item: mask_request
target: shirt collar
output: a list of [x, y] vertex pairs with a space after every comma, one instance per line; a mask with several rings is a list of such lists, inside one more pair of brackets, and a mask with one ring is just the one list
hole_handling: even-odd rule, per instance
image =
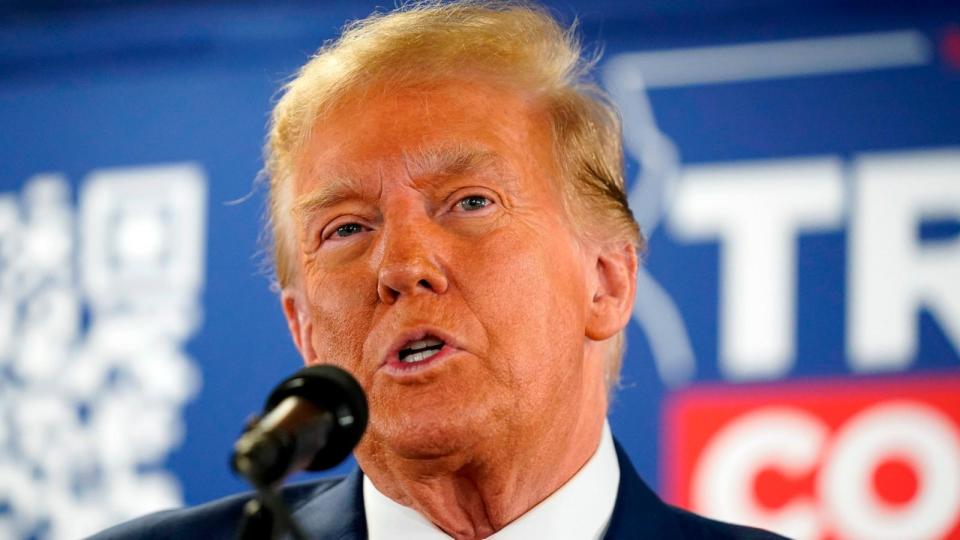
[[[614, 508], [620, 477], [619, 466], [609, 424], [605, 421], [600, 443], [594, 454], [578, 472], [556, 491], [527, 512], [490, 537], [493, 540], [513, 540], [535, 538], [569, 538], [600, 539], [605, 532]], [[380, 492], [365, 475], [363, 481], [363, 494], [369, 540], [450, 540], [449, 536], [416, 511], [397, 503]]]

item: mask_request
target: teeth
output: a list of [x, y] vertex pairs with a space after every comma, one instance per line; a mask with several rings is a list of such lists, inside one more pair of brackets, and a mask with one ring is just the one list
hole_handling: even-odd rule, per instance
[[413, 363], [422, 361], [433, 356], [439, 352], [439, 349], [430, 349], [412, 353], [404, 357], [401, 361], [405, 363]]
[[437, 353], [442, 349], [444, 342], [436, 338], [431, 337], [411, 342], [404, 349], [400, 351], [399, 356], [400, 361], [406, 363], [412, 363], [419, 362], [431, 357]]
[[443, 341], [435, 338], [428, 338], [426, 339], [419, 340], [410, 343], [405, 349], [413, 350], [424, 349], [424, 348], [440, 346], [443, 344]]

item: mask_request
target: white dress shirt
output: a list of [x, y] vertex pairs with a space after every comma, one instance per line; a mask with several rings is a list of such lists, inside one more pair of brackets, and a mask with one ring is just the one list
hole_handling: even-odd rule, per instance
[[[600, 540], [606, 531], [615, 504], [620, 478], [620, 470], [609, 425], [605, 422], [599, 446], [594, 454], [579, 471], [554, 493], [489, 538], [495, 540], [528, 540], [532, 538], [583, 540]], [[450, 540], [448, 535], [419, 513], [394, 501], [382, 494], [365, 475], [363, 481], [363, 492], [366, 520], [369, 540]]]

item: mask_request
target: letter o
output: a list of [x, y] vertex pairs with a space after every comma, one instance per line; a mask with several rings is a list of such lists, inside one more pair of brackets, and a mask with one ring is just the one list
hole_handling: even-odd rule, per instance
[[[848, 421], [837, 433], [818, 480], [819, 494], [830, 517], [831, 528], [842, 538], [869, 538], [873, 540], [889, 540], [941, 538], [954, 526], [960, 507], [960, 435], [949, 419], [934, 408], [914, 402], [899, 401], [886, 403], [869, 408]], [[915, 465], [918, 474], [919, 489], [913, 500], [901, 507], [889, 507], [873, 491], [872, 475], [878, 463], [892, 455], [903, 456]]]

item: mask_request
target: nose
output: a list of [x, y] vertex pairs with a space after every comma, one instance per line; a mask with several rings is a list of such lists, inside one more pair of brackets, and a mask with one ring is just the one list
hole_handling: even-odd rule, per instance
[[413, 296], [424, 294], [442, 294], [447, 290], [448, 284], [446, 273], [438, 258], [439, 253], [439, 239], [430, 223], [419, 222], [386, 228], [383, 235], [382, 256], [378, 273], [378, 295], [381, 301], [387, 304], [395, 304], [403, 295]]

